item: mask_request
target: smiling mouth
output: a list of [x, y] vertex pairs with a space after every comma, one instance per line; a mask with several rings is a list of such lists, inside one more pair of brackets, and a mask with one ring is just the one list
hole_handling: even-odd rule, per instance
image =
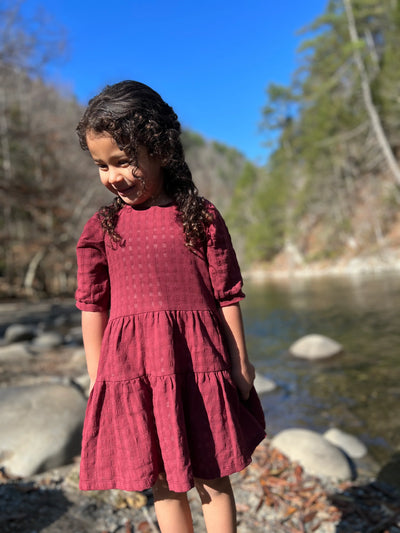
[[131, 186], [122, 190], [116, 189], [117, 194], [124, 196], [125, 196], [131, 192], [135, 189], [135, 185]]

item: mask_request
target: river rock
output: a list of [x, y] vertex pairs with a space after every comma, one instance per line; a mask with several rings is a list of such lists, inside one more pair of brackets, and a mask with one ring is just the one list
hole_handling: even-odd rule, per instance
[[303, 358], [311, 360], [329, 358], [343, 351], [343, 346], [331, 339], [322, 335], [316, 334], [309, 334], [296, 341], [289, 349], [290, 353], [296, 357]]
[[82, 328], [81, 326], [76, 326], [71, 328], [70, 328], [68, 332], [65, 336], [65, 341], [67, 344], [78, 345], [82, 345], [83, 343]]
[[7, 472], [13, 475], [25, 477], [58, 466], [70, 463], [75, 455], [79, 454], [82, 428], [86, 404], [84, 397], [75, 387], [56, 384], [43, 384], [23, 387], [11, 387], [0, 389], [0, 424], [2, 436], [0, 442], [0, 465], [4, 466]]
[[254, 384], [254, 386], [258, 394], [264, 394], [272, 391], [276, 389], [277, 387], [276, 383], [272, 380], [263, 376], [262, 374], [256, 373]]
[[24, 342], [19, 342], [13, 344], [0, 347], [0, 362], [23, 362], [28, 360], [32, 357], [28, 349], [28, 345]]
[[51, 331], [42, 333], [36, 337], [32, 343], [32, 346], [34, 350], [44, 351], [59, 347], [63, 344], [64, 340], [63, 336], [59, 333], [55, 331]]
[[12, 343], [24, 341], [28, 341], [34, 338], [36, 334], [35, 328], [31, 325], [21, 324], [11, 324], [11, 325], [7, 327], [4, 334], [4, 338], [7, 343]]
[[335, 481], [351, 480], [352, 476], [351, 466], [343, 452], [319, 434], [310, 430], [298, 428], [293, 428], [284, 430], [276, 435], [271, 442], [272, 446], [277, 448], [291, 460], [299, 463], [307, 473], [323, 478], [328, 478]]
[[367, 448], [359, 439], [354, 436], [344, 432], [339, 429], [335, 428], [331, 428], [323, 434], [323, 437], [336, 446], [340, 448], [350, 457], [354, 459], [358, 459], [364, 457], [367, 453]]

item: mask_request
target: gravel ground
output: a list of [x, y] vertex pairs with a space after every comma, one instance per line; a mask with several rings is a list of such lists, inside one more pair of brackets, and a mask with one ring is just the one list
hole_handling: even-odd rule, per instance
[[[390, 486], [374, 480], [360, 479], [355, 483], [333, 484], [305, 474], [299, 465], [291, 462], [276, 450], [272, 449], [266, 439], [256, 450], [253, 462], [246, 470], [232, 476], [238, 514], [238, 533], [306, 533], [310, 532], [329, 533], [400, 533], [400, 492]], [[158, 532], [151, 492], [130, 493], [116, 490], [106, 491], [81, 492], [78, 488], [78, 458], [75, 464], [47, 472], [25, 479], [10, 479], [3, 471], [0, 481], [0, 532], [5, 533], [133, 533], [137, 532], [150, 533]], [[200, 502], [196, 493], [193, 489], [189, 494], [195, 533], [205, 533]]]

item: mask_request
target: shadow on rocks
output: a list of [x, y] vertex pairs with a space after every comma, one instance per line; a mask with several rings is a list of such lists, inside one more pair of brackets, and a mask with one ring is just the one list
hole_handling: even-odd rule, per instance
[[356, 532], [371, 533], [400, 532], [400, 487], [399, 478], [397, 478], [397, 485], [392, 483], [393, 470], [391, 461], [379, 472], [375, 481], [359, 485], [354, 485], [342, 491], [330, 495], [329, 498], [339, 511], [342, 517], [336, 527], [336, 533], [352, 533]]
[[61, 491], [59, 490], [36, 486], [33, 482], [20, 482], [12, 481], [0, 485], [0, 531], [3, 533], [30, 533], [42, 531], [53, 523], [66, 513], [71, 504]]

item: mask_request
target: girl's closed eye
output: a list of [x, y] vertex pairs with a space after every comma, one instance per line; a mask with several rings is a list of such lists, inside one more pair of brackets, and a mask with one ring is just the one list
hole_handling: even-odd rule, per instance
[[[118, 160], [117, 166], [122, 168], [126, 168], [133, 165], [132, 164], [129, 160], [120, 160], [119, 162]], [[105, 164], [101, 162], [96, 162], [95, 160], [95, 165], [100, 169], [104, 171], [108, 170], [108, 166]]]

